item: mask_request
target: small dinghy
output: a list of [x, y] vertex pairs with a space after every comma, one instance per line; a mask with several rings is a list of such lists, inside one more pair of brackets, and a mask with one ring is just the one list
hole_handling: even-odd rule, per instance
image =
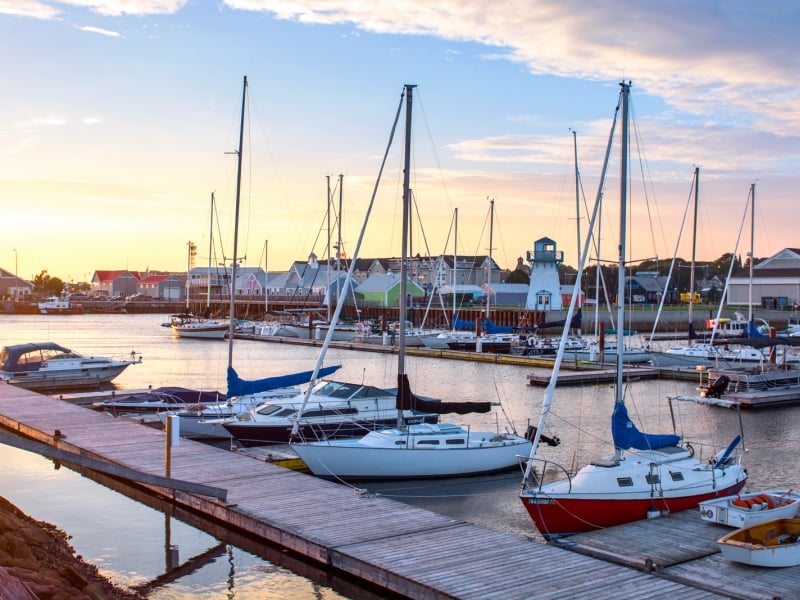
[[774, 489], [727, 496], [699, 502], [700, 514], [702, 520], [737, 528], [745, 527], [766, 521], [781, 518], [794, 518], [800, 506], [800, 493], [789, 489]]
[[787, 567], [800, 565], [800, 519], [775, 519], [739, 529], [719, 539], [717, 543], [723, 556], [729, 560], [754, 566], [765, 567]]

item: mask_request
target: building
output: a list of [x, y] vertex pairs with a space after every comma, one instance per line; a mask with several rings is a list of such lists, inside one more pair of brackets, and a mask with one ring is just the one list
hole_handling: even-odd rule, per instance
[[750, 283], [750, 269], [746, 269], [730, 277], [725, 303], [729, 305], [746, 306], [759, 306], [770, 309], [777, 308], [792, 308], [800, 305], [800, 248], [785, 248], [774, 255], [753, 266], [752, 281], [752, 293]]
[[563, 251], [558, 251], [556, 242], [549, 238], [544, 237], [534, 242], [534, 250], [527, 253], [527, 259], [531, 266], [530, 284], [526, 301], [526, 309], [537, 311], [560, 311], [563, 307], [561, 287], [559, 276], [559, 269], [564, 259]]
[[0, 298], [13, 299], [28, 299], [32, 296], [33, 284], [18, 277], [14, 274], [4, 269], [0, 268]]

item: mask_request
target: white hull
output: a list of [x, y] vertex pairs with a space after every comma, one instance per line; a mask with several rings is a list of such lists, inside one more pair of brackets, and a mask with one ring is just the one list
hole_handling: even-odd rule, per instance
[[699, 506], [701, 520], [737, 528], [745, 527], [778, 518], [794, 518], [800, 507], [800, 494], [791, 490], [767, 490], [735, 495], [701, 502]]
[[[531, 442], [520, 437], [488, 432], [470, 432], [450, 424], [409, 425], [407, 430], [389, 429], [371, 432], [362, 437], [322, 442], [298, 443], [291, 445], [315, 476], [334, 477], [350, 480], [404, 479], [463, 476], [499, 472], [517, 467], [530, 450]], [[460, 445], [453, 444], [453, 440], [462, 440]]]
[[717, 541], [722, 556], [729, 560], [753, 566], [778, 568], [783, 567], [790, 567], [800, 565], [800, 543], [797, 538], [800, 531], [800, 520], [794, 519], [775, 519], [736, 530]]

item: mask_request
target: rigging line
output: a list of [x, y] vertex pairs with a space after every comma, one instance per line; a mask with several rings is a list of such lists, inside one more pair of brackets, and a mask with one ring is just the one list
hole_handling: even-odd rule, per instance
[[[698, 172], [693, 170], [692, 184], [689, 192], [675, 247], [675, 249], [666, 278], [664, 287], [659, 305], [648, 342], [648, 345], [652, 345], [659, 320], [666, 300], [669, 283], [672, 277], [673, 272], [682, 238], [685, 225], [688, 215], [689, 209], [692, 204], [694, 190]], [[694, 291], [690, 289], [690, 294]]]
[[660, 214], [660, 210], [653, 183], [653, 177], [651, 173], [648, 159], [642, 143], [638, 125], [638, 119], [635, 115], [635, 107], [633, 102], [631, 102], [631, 111], [635, 134], [636, 144], [638, 152], [640, 170], [651, 232], [651, 238], [653, 241], [653, 255], [657, 257], [660, 254], [655, 246], [656, 235], [653, 231], [653, 218], [650, 213], [651, 209], [651, 204], [648, 192], [648, 187], [647, 182], [650, 182], [650, 187], [653, 198], [653, 204], [656, 216], [655, 222], [659, 224], [662, 241], [664, 249], [668, 247], [667, 238], [664, 228], [664, 221]]
[[452, 211], [453, 208], [446, 180], [445, 179], [435, 144], [434, 144], [429, 122], [426, 115], [425, 108], [422, 99], [422, 93], [418, 90], [415, 100], [416, 109], [421, 112], [422, 120], [425, 125], [425, 129], [427, 133], [437, 171], [440, 177], [448, 207]]

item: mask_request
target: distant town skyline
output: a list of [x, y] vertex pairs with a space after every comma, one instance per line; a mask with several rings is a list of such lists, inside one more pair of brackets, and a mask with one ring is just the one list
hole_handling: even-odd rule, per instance
[[[745, 257], [751, 246], [747, 201], [751, 184], [756, 188], [755, 255], [762, 258], [796, 244], [795, 219], [800, 178], [800, 89], [795, 82], [800, 60], [795, 49], [800, 6], [787, 0], [755, 5], [741, 0], [650, 4], [626, 0], [588, 5], [570, 0], [508, 0], [499, 11], [473, 0], [435, 3], [411, 0], [398, 7], [363, 0], [244, 3], [234, 0], [217, 3], [31, 2], [12, 0], [0, 5], [0, 30], [8, 56], [25, 57], [5, 63], [4, 117], [0, 122], [0, 176], [4, 198], [0, 264], [27, 279], [45, 270], [65, 280], [82, 281], [90, 269], [186, 271], [188, 241], [198, 244], [198, 265], [209, 259], [212, 192], [216, 199], [211, 258], [216, 264], [231, 259], [238, 128], [242, 77], [250, 83], [238, 252], [247, 265], [286, 265], [313, 252], [324, 257], [328, 230], [338, 240], [337, 219], [327, 220], [328, 178], [335, 212], [341, 207], [341, 240], [345, 255], [353, 255], [405, 83], [416, 83], [414, 111], [414, 254], [490, 254], [510, 270], [541, 236], [555, 239], [568, 265], [577, 266], [578, 229], [587, 232], [586, 207], [603, 195], [601, 256], [616, 257], [618, 167], [613, 158], [606, 187], [598, 194], [598, 180], [621, 80], [631, 80], [635, 127], [631, 140], [631, 261], [692, 256], [692, 170], [701, 167], [696, 258], [710, 262], [730, 251]], [[360, 256], [399, 256], [400, 142], [396, 139], [384, 170]], [[581, 216], [578, 221], [574, 157], [578, 152]], [[495, 199], [494, 225], [490, 233], [489, 204]], [[458, 240], [453, 240], [454, 210], [458, 209]]]

